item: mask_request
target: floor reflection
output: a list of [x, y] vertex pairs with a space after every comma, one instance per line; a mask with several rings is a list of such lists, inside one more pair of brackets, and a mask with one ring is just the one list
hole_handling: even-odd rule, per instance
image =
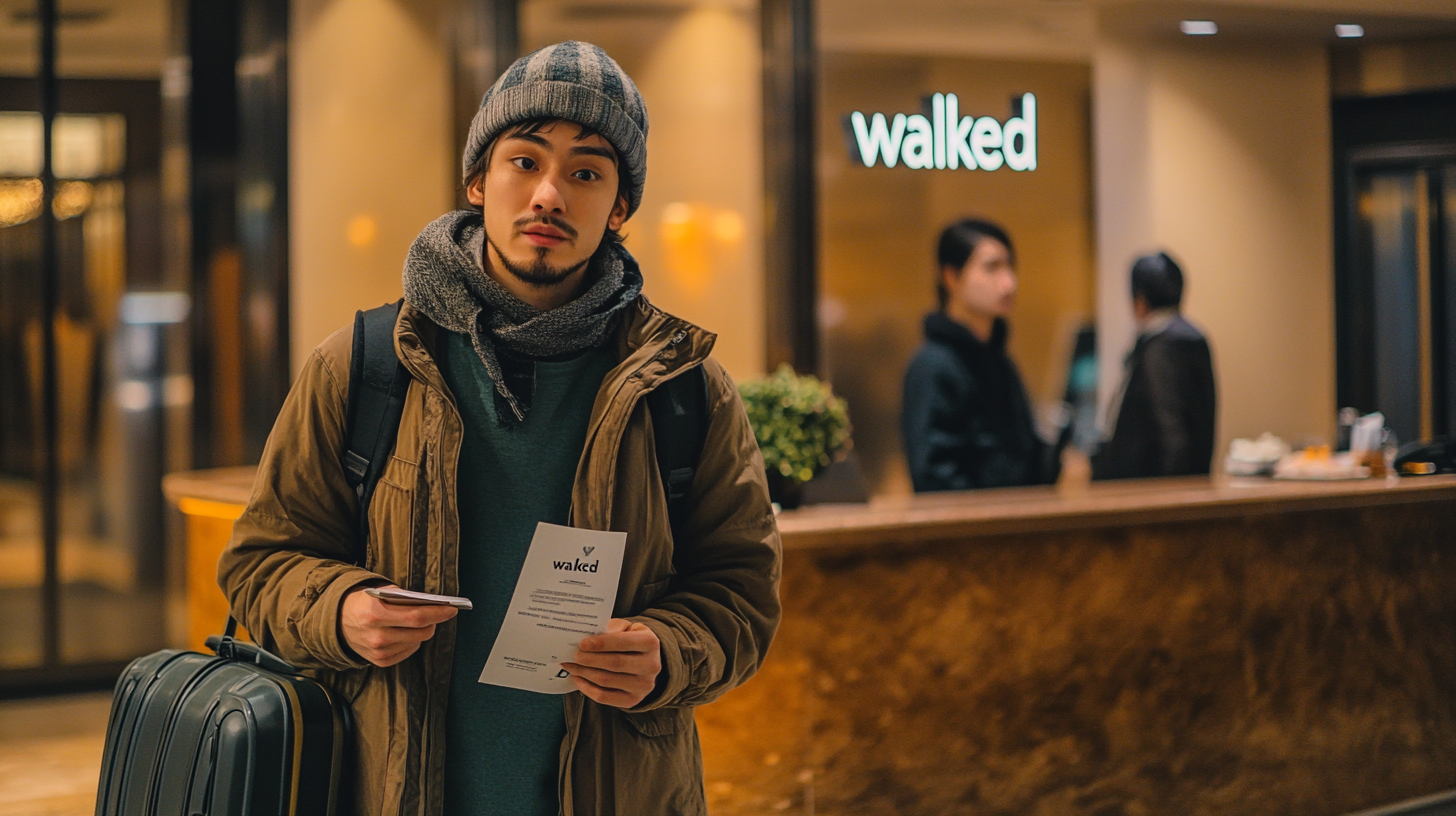
[[96, 790], [111, 698], [109, 691], [48, 699], [0, 702], [0, 816], [89, 816], [94, 813]]

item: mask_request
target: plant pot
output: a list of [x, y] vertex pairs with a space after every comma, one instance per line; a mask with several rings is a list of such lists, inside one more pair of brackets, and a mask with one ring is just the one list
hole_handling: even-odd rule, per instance
[[798, 480], [784, 476], [776, 470], [768, 470], [766, 474], [771, 500], [779, 504], [781, 509], [786, 510], [798, 508], [802, 502], [804, 489], [804, 483]]

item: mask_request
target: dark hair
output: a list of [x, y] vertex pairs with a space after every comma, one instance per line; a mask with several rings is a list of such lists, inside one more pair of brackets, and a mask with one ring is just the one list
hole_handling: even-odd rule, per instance
[[961, 271], [978, 245], [986, 238], [991, 238], [1001, 243], [1007, 248], [1011, 264], [1015, 266], [1015, 249], [1009, 236], [1001, 226], [988, 220], [966, 218], [955, 222], [944, 228], [938, 240], [937, 255], [936, 285], [939, 307], [944, 309], [948, 296], [943, 283], [942, 270], [947, 267]]
[[1183, 292], [1184, 280], [1181, 268], [1165, 251], [1139, 257], [1133, 264], [1131, 272], [1131, 291], [1134, 298], [1142, 297], [1150, 309], [1176, 308], [1180, 305]]
[[[581, 141], [600, 134], [594, 129], [570, 120], [553, 117], [537, 117], [512, 124], [496, 136], [488, 145], [467, 173], [463, 187], [467, 187], [487, 171], [496, 146], [502, 139], [534, 134], [562, 123], [576, 125], [579, 129], [576, 140]], [[632, 184], [629, 172], [622, 165], [613, 145], [614, 164], [619, 174], [618, 197], [630, 199]], [[616, 230], [607, 228], [604, 237], [614, 243], [621, 244], [625, 237]], [[466, 197], [466, 206], [479, 212], [484, 209], [469, 203]]]

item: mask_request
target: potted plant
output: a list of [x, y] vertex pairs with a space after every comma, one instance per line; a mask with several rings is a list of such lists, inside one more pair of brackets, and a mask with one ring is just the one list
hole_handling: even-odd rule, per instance
[[784, 509], [796, 508], [801, 501], [803, 484], [849, 450], [851, 429], [846, 402], [833, 394], [829, 384], [811, 375], [798, 376], [787, 363], [769, 377], [740, 384], [739, 389], [766, 466], [771, 497]]

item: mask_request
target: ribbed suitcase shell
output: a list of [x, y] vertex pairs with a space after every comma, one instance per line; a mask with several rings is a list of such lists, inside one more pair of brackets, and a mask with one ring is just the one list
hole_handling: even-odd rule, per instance
[[272, 671], [250, 662], [168, 649], [135, 660], [124, 671], [115, 689], [98, 790], [96, 816], [330, 816], [344, 809], [339, 799], [345, 785], [345, 752], [349, 729], [348, 712], [320, 684], [301, 676]]

